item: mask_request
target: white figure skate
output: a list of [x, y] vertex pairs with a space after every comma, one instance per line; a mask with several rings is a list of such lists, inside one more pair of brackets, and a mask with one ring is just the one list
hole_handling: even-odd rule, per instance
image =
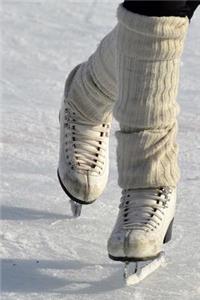
[[119, 208], [119, 212], [117, 220], [111, 235], [108, 241], [108, 251], [109, 257], [113, 260], [125, 262], [124, 278], [127, 285], [138, 283], [159, 267], [165, 265], [165, 256], [162, 250], [163, 244], [171, 240], [173, 221], [175, 212], [176, 196], [176, 188], [163, 187], [161, 188], [138, 189], [132, 190], [123, 190], [121, 201]]
[[[57, 172], [60, 183], [63, 189], [70, 199], [71, 207], [74, 217], [80, 216], [81, 212], [82, 204], [88, 204], [92, 203], [100, 196], [104, 189], [107, 182], [108, 176], [109, 161], [108, 156], [108, 149], [109, 133], [111, 125], [111, 115], [110, 115], [100, 123], [89, 122], [78, 110], [68, 96], [66, 87], [65, 90], [65, 95], [60, 112], [60, 150], [58, 170]], [[76, 71], [77, 67], [71, 73], [66, 83], [67, 88], [70, 84], [72, 79]]]

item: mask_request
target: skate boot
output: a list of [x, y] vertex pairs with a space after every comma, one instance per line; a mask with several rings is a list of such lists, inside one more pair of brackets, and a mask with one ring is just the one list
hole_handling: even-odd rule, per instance
[[60, 151], [58, 169], [58, 178], [64, 190], [71, 199], [72, 209], [75, 216], [80, 216], [81, 204], [89, 204], [93, 202], [102, 194], [107, 182], [109, 165], [108, 152], [109, 134], [111, 125], [113, 105], [114, 105], [116, 94], [115, 53], [117, 28], [115, 28], [103, 38], [99, 44], [95, 52], [84, 62], [73, 69], [68, 77], [65, 87], [64, 98], [60, 112]]
[[89, 121], [78, 109], [70, 98], [68, 92], [68, 90], [79, 66], [78, 65], [71, 73], [66, 83], [65, 95], [60, 112], [60, 151], [58, 171], [58, 178], [63, 189], [70, 198], [72, 211], [75, 217], [79, 216], [81, 212], [81, 204], [89, 204], [95, 201], [102, 193], [107, 183], [109, 163], [108, 152], [109, 135], [112, 117], [110, 113], [100, 122]]
[[126, 266], [124, 275], [126, 279], [129, 277], [127, 273], [127, 266], [130, 261], [135, 262], [136, 269], [134, 273], [138, 275], [132, 278], [136, 282], [144, 278], [162, 263], [163, 263], [163, 254], [162, 250], [163, 244], [168, 242], [171, 238], [173, 221], [175, 212], [176, 198], [176, 188], [162, 187], [160, 188], [134, 189], [130, 190], [123, 190], [117, 220], [111, 235], [108, 241], [108, 253], [110, 258], [117, 261], [124, 261]]

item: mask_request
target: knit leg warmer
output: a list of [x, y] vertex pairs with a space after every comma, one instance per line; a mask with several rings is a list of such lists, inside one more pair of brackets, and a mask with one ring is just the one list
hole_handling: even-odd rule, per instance
[[83, 116], [85, 120], [91, 121], [96, 123], [105, 120], [109, 114], [111, 114], [116, 96], [116, 85], [115, 60], [116, 28], [114, 28], [99, 44], [95, 52], [91, 55], [87, 61], [77, 66], [71, 73], [72, 78], [70, 88], [67, 80], [65, 94], [67, 94], [68, 99], [76, 109]]
[[179, 176], [179, 171], [177, 161], [178, 146], [176, 142], [178, 106], [176, 100], [178, 88], [180, 60], [188, 27], [189, 21], [187, 17], [148, 17], [130, 12], [121, 5], [118, 8], [118, 26], [116, 50], [116, 67], [118, 94], [117, 102], [114, 108], [114, 116], [118, 121], [120, 125], [120, 129], [116, 134], [118, 142], [117, 153], [119, 177], [119, 186], [126, 189], [165, 186], [176, 186]]

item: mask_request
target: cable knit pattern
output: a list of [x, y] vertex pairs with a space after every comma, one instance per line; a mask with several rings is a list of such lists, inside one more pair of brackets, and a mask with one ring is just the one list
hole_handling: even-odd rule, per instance
[[118, 26], [116, 56], [116, 64], [118, 95], [117, 102], [114, 108], [114, 115], [120, 124], [120, 130], [116, 134], [118, 142], [117, 154], [118, 158], [119, 180], [119, 185], [123, 188], [139, 188], [163, 186], [176, 186], [179, 176], [179, 171], [177, 161], [178, 146], [176, 142], [177, 122], [177, 114], [179, 109], [176, 101], [179, 81], [179, 76], [180, 58], [183, 50], [184, 42], [189, 22], [188, 17], [150, 17], [144, 16], [130, 12], [121, 5], [118, 8]]
[[68, 93], [68, 98], [73, 105], [75, 106], [77, 111], [84, 116], [84, 118], [98, 123], [104, 121], [112, 111], [114, 103], [116, 99], [116, 83], [115, 62], [116, 54], [115, 56], [116, 42], [116, 26], [100, 43], [97, 48], [95, 52], [89, 57], [88, 61], [85, 62], [76, 67], [72, 72], [76, 71], [69, 90]]

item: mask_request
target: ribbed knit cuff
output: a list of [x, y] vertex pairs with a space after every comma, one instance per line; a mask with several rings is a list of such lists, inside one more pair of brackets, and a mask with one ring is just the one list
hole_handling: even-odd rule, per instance
[[116, 64], [118, 92], [118, 96], [116, 104], [114, 108], [114, 116], [120, 124], [120, 131], [116, 134], [118, 142], [117, 151], [119, 178], [119, 185], [123, 188], [136, 188], [155, 187], [165, 185], [176, 186], [179, 176], [179, 171], [177, 161], [178, 147], [176, 143], [176, 118], [178, 107], [176, 100], [178, 90], [180, 61], [189, 22], [188, 17], [152, 17], [135, 14], [130, 12], [120, 5], [117, 12], [118, 20], [118, 29], [116, 53]]
[[115, 61], [116, 57], [115, 53], [116, 47], [116, 35], [117, 31], [115, 27], [110, 33], [105, 36], [99, 44], [95, 52], [91, 55], [87, 61], [81, 64], [77, 67], [72, 81], [69, 88], [68, 83], [66, 89], [69, 90], [68, 95], [70, 102], [74, 104], [82, 115], [90, 121], [99, 123], [106, 119], [112, 112], [112, 111], [116, 97], [116, 78]]
[[[119, 25], [119, 36], [121, 31], [123, 31], [123, 37], [118, 41], [117, 46], [118, 50], [129, 56], [133, 55], [138, 58], [150, 60], [154, 59], [156, 57], [157, 60], [173, 59], [180, 56], [183, 49], [183, 45], [189, 23], [188, 17], [153, 17], [145, 16], [133, 13], [124, 8], [122, 4], [118, 6], [117, 14]], [[166, 48], [172, 50], [166, 52]], [[142, 56], [141, 53], [141, 48], [142, 50]]]
[[185, 35], [185, 28], [189, 23], [188, 17], [176, 17], [172, 16], [164, 17], [166, 16], [160, 17], [154, 17], [146, 16], [134, 13], [129, 11], [120, 4], [117, 10], [117, 15], [118, 21], [128, 28], [126, 29], [132, 30], [141, 34], [153, 36], [156, 36], [156, 38], [161, 38], [165, 37], [172, 38], [183, 38]]
[[116, 47], [116, 43], [117, 27], [115, 27], [110, 33], [103, 38], [98, 46], [97, 50], [94, 53], [89, 59], [89, 63], [88, 66], [91, 74], [95, 81], [101, 89], [105, 95], [106, 95], [110, 98], [115, 100], [116, 98], [116, 73], [115, 66], [116, 52], [115, 54]]
[[120, 187], [125, 189], [140, 188], [146, 188], [164, 186], [168, 186], [175, 187], [180, 177], [180, 172], [177, 159], [179, 147], [176, 142], [177, 123], [174, 123], [171, 129], [155, 130], [148, 130], [137, 132], [129, 132], [117, 131], [116, 136], [118, 143], [117, 151], [119, 176], [118, 182]]

